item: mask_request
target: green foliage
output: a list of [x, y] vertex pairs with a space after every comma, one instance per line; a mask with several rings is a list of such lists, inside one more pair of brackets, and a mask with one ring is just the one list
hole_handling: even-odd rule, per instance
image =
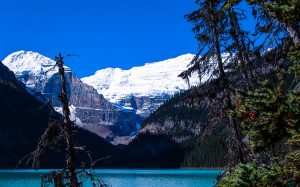
[[220, 42], [222, 39], [221, 35], [224, 31], [223, 25], [226, 17], [224, 13], [221, 8], [224, 6], [224, 2], [219, 0], [195, 0], [199, 8], [191, 13], [185, 16], [188, 22], [192, 23], [194, 25], [193, 30], [195, 37], [199, 43], [199, 52], [190, 63], [190, 65], [188, 69], [182, 72], [179, 76], [188, 81], [190, 76], [194, 73], [196, 73], [199, 75], [200, 79], [207, 74], [207, 72], [212, 70], [215, 65], [211, 63], [211, 59], [214, 59], [217, 65], [219, 76], [224, 81], [225, 77], [223, 61], [221, 55], [222, 45]]
[[170, 120], [175, 122], [179, 122], [182, 121], [188, 123], [193, 123], [202, 122], [206, 120], [207, 111], [203, 110], [203, 109], [192, 106], [189, 106], [181, 103], [185, 97], [186, 97], [191, 93], [197, 89], [196, 87], [176, 94], [169, 99], [162, 105], [153, 113], [143, 121], [142, 127], [143, 126], [147, 125], [145, 124], [155, 123], [159, 124], [162, 126], [166, 120]]
[[268, 171], [267, 169], [263, 168], [258, 168], [255, 162], [250, 162], [252, 163], [243, 164], [239, 164], [231, 171], [227, 172], [222, 180], [218, 185], [220, 187], [229, 187], [227, 186], [234, 187], [248, 187], [257, 186], [257, 187], [261, 186], [265, 186], [262, 181], [262, 180]]
[[[220, 127], [214, 134], [214, 136], [207, 136], [199, 140], [191, 131], [193, 130], [191, 126], [198, 125], [198, 124], [204, 129], [205, 124], [207, 119], [207, 108], [193, 105], [188, 105], [188, 101], [185, 101], [190, 95], [196, 92], [199, 87], [195, 87], [185, 91], [176, 94], [162, 105], [143, 122], [143, 126], [153, 123], [163, 126], [168, 120], [174, 123], [174, 127], [169, 131], [165, 132], [168, 136], [172, 138], [181, 137], [190, 137], [187, 140], [180, 143], [180, 146], [186, 150], [183, 163], [182, 163], [181, 167], [207, 167], [212, 168], [219, 167], [223, 167], [227, 164], [225, 158], [227, 151], [224, 141], [225, 143], [224, 127]], [[184, 123], [184, 127], [182, 127], [182, 123]]]
[[256, 19], [257, 17], [256, 30], [255, 35], [265, 36], [265, 41], [259, 48], [265, 50], [270, 47], [272, 43], [274, 48], [280, 41], [283, 42], [287, 38], [291, 38], [294, 44], [300, 42], [299, 28], [300, 16], [299, 12], [300, 10], [300, 0], [247, 0], [248, 3], [253, 6], [253, 14]]
[[[228, 171], [217, 186], [279, 186], [296, 186], [300, 184], [300, 88], [295, 86], [294, 82], [288, 84], [285, 78], [287, 73], [279, 69], [277, 72], [277, 79], [274, 85], [267, 81], [261, 84], [261, 87], [245, 95], [239, 95], [236, 109], [234, 113], [237, 117], [241, 119], [244, 134], [249, 137], [249, 141], [256, 159], [248, 163], [238, 165], [230, 171]], [[294, 74], [288, 76], [294, 76], [297, 84], [299, 83], [299, 44], [290, 48], [289, 57], [293, 64], [289, 71]]]
[[290, 58], [293, 63], [293, 66], [289, 68], [290, 72], [294, 74], [296, 79], [296, 81], [300, 81], [300, 43], [299, 43], [295, 45], [290, 48], [289, 55]]
[[222, 167], [226, 166], [226, 159], [225, 159], [227, 152], [227, 150], [225, 146], [225, 139], [224, 135], [221, 135], [217, 136], [212, 136], [206, 137], [194, 145], [190, 150], [186, 152], [182, 167], [200, 167], [213, 168]]
[[300, 184], [300, 135], [298, 134], [292, 137], [286, 144], [290, 151], [289, 151], [280, 159], [276, 161], [270, 166], [263, 164], [259, 164], [255, 160], [249, 163], [245, 164], [240, 164], [236, 166], [233, 170], [227, 172], [217, 186], [222, 187], [231, 186], [236, 187], [240, 186], [251, 187], [249, 186], [281, 187], [285, 186], [289, 187], [295, 186]]
[[[269, 81], [263, 82], [260, 87], [253, 92], [250, 92], [245, 95], [238, 95], [238, 104], [235, 113], [236, 116], [242, 120], [241, 124], [245, 134], [250, 138], [250, 144], [255, 152], [273, 147], [280, 142], [296, 133], [300, 133], [299, 125], [300, 121], [299, 117], [300, 113], [300, 88], [294, 88], [294, 82], [288, 84], [285, 79], [288, 75], [283, 70], [277, 69], [277, 80], [275, 80], [275, 86]], [[293, 62], [293, 66], [290, 68], [290, 72], [294, 74], [288, 76], [295, 76], [298, 83], [299, 79], [299, 75], [300, 71], [299, 66], [299, 58], [300, 54], [299, 49], [299, 43], [298, 45], [292, 46], [289, 53], [290, 60]]]
[[298, 0], [248, 0], [249, 3], [261, 6], [263, 9], [263, 11], [271, 17], [277, 19], [279, 22], [284, 23], [290, 23], [294, 24], [300, 21], [300, 13], [299, 15], [300, 8], [300, 1]]
[[[186, 16], [189, 22], [194, 24], [193, 30], [200, 45], [199, 53], [191, 63], [191, 67], [179, 76], [186, 78], [192, 73], [197, 71], [201, 75], [204, 69], [208, 67], [208, 59], [215, 59], [219, 67], [223, 67], [223, 61], [218, 59], [220, 52], [227, 51], [232, 57], [226, 62], [231, 63], [234, 72], [238, 72], [238, 64], [242, 64], [243, 77], [240, 94], [235, 95], [233, 90], [234, 102], [230, 102], [227, 108], [232, 109], [231, 114], [232, 119], [238, 122], [230, 132], [235, 132], [236, 136], [228, 135], [226, 139], [237, 137], [247, 137], [252, 159], [250, 161], [246, 160], [244, 164], [239, 164], [226, 173], [217, 186], [300, 186], [300, 88], [299, 84], [300, 78], [300, 43], [299, 38], [300, 0], [246, 0], [253, 7], [253, 15], [256, 19], [256, 28], [253, 34], [254, 37], [260, 37], [261, 45], [255, 46], [255, 42], [251, 41], [248, 33], [241, 29], [239, 22], [245, 18], [244, 14], [239, 14], [238, 6], [241, 1], [237, 0], [220, 1], [216, 0], [195, 0], [200, 5], [199, 9]], [[214, 139], [207, 139], [198, 143], [193, 150], [186, 155], [185, 164], [189, 165], [206, 164], [200, 161], [207, 159], [209, 152], [209, 144], [218, 145]], [[265, 71], [258, 66], [254, 73], [246, 64], [272, 64], [272, 68], [267, 68], [269, 72]], [[275, 48], [272, 58], [264, 58], [266, 49]], [[221, 82], [228, 86], [235, 85], [232, 79]], [[243, 136], [238, 136], [240, 126]], [[236, 138], [234, 142], [241, 142], [241, 138]], [[282, 70], [273, 64], [279, 64]], [[247, 78], [249, 86], [245, 86]], [[222, 68], [218, 72], [222, 75]], [[289, 71], [285, 71], [289, 65]], [[276, 77], [272, 76], [276, 71]], [[236, 144], [232, 143], [229, 147]]]
[[238, 102], [239, 104], [235, 113], [242, 121], [242, 126], [245, 134], [249, 136], [251, 147], [256, 151], [269, 147], [274, 145], [295, 131], [299, 132], [299, 119], [300, 105], [299, 90], [293, 90], [286, 93], [285, 87], [282, 78], [282, 71], [279, 71], [279, 82], [274, 89], [273, 87], [266, 82], [261, 85], [261, 87], [253, 92], [250, 92], [245, 96], [238, 95]]

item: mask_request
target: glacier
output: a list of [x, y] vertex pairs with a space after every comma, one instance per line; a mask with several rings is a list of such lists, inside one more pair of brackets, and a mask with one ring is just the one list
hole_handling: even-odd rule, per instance
[[[142, 66], [132, 68], [128, 70], [123, 70], [119, 68], [108, 68], [96, 71], [94, 75], [82, 78], [82, 82], [94, 87], [100, 95], [101, 94], [112, 103], [113, 103], [124, 108], [136, 109], [138, 114], [144, 115], [145, 117], [156, 109], [166, 100], [179, 91], [188, 89], [189, 87], [187, 83], [183, 79], [177, 76], [183, 71], [186, 70], [189, 64], [196, 55], [191, 54], [186, 54], [173, 58], [157, 62], [147, 63]], [[195, 74], [191, 76], [189, 81], [191, 86], [199, 85], [199, 76]], [[131, 100], [140, 100], [136, 102], [141, 102], [140, 99], [142, 99], [144, 103], [146, 98], [151, 103], [145, 103], [140, 107], [135, 107]], [[207, 80], [209, 77], [207, 76], [202, 78], [203, 81]]]

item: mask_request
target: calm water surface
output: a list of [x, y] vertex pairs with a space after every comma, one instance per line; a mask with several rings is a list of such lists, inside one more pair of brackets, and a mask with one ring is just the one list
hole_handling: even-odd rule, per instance
[[[223, 171], [221, 170], [195, 169], [188, 169], [166, 170], [128, 170], [105, 169], [101, 170], [96, 170], [97, 175], [102, 179], [107, 182], [113, 187], [172, 187], [176, 186], [181, 187], [211, 187], [215, 184], [215, 180], [218, 174], [219, 174]], [[0, 187], [23, 187], [40, 186], [40, 175], [48, 171], [49, 170], [36, 170], [38, 171], [30, 170], [0, 170]]]

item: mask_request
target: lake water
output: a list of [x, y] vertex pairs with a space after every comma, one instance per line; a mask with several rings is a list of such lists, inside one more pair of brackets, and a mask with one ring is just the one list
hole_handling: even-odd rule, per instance
[[[214, 186], [217, 177], [223, 170], [197, 169], [188, 169], [166, 170], [127, 170], [105, 169], [100, 170], [96, 170], [97, 175], [102, 179], [108, 183], [113, 187], [172, 187], [176, 186], [183, 187], [210, 187]], [[38, 171], [30, 170], [0, 170], [0, 187], [29, 187], [40, 186], [40, 175], [50, 170], [36, 170]]]

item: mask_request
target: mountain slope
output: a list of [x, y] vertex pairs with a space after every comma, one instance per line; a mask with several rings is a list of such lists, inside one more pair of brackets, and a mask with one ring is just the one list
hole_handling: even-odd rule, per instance
[[[191, 54], [186, 54], [175, 58], [162, 61], [159, 62], [147, 63], [143, 66], [138, 67], [134, 67], [128, 70], [123, 70], [119, 68], [110, 68], [99, 70], [92, 76], [80, 79], [85, 83], [92, 86], [107, 99], [111, 102], [126, 108], [137, 110], [137, 113], [144, 117], [147, 116], [154, 111], [166, 100], [172, 95], [182, 90], [188, 89], [188, 86], [185, 81], [178, 77], [179, 74], [186, 69], [188, 65], [195, 56]], [[191, 85], [195, 85], [199, 82], [199, 78], [196, 75], [191, 77], [190, 81]], [[207, 77], [203, 79], [209, 78]]]
[[177, 144], [184, 151], [181, 162], [181, 167], [223, 167], [226, 163], [225, 161], [226, 149], [224, 137], [226, 136], [222, 126], [214, 131], [213, 136], [209, 135], [202, 138], [208, 124], [209, 113], [207, 105], [209, 104], [209, 100], [200, 96], [198, 91], [201, 89], [201, 85], [176, 94], [159, 107], [159, 108], [143, 121], [142, 128], [137, 135], [137, 138], [142, 137], [146, 135], [151, 136], [165, 136]]
[[[132, 111], [123, 111], [109, 102], [92, 87], [81, 82], [76, 75], [72, 72], [70, 68], [65, 67], [66, 71], [67, 86], [67, 92], [72, 113], [71, 118], [72, 116], [76, 124], [107, 139], [108, 141], [112, 141], [120, 136], [130, 136], [133, 132], [137, 131], [139, 126], [136, 124], [141, 122], [141, 118]], [[20, 51], [11, 54], [4, 59], [3, 62], [8, 68], [14, 72], [18, 80], [22, 81], [26, 86], [28, 91], [35, 96], [41, 101], [50, 101], [57, 111], [61, 111], [60, 104], [58, 97], [60, 93], [60, 78], [58, 72], [58, 68], [53, 68], [56, 62], [51, 59], [32, 51]]]
[[[59, 119], [60, 115], [54, 111], [51, 107], [46, 106], [26, 91], [25, 85], [18, 81], [12, 72], [0, 62], [0, 168], [15, 168], [17, 165], [19, 160], [34, 150], [41, 135], [47, 127], [49, 118], [55, 119]], [[110, 156], [112, 158], [102, 162], [96, 167], [114, 166], [111, 163], [117, 164], [116, 160], [118, 160], [119, 150], [101, 138], [83, 129], [77, 129], [76, 141], [81, 145], [86, 146], [86, 149], [92, 152], [94, 158]], [[64, 157], [52, 151], [47, 151], [42, 158], [41, 166], [44, 168], [56, 168], [65, 166]], [[79, 152], [78, 159], [89, 163], [89, 159], [86, 154], [80, 153]], [[31, 166], [21, 165], [21, 167], [29, 167]]]

